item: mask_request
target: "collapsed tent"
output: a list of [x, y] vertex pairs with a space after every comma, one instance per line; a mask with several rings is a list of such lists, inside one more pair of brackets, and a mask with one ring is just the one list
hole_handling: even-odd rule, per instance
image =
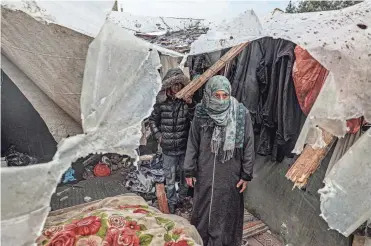
[[[121, 28], [112, 23], [107, 22], [97, 37], [90, 45], [89, 51], [86, 59], [84, 81], [81, 98], [82, 123], [85, 134], [74, 136], [63, 140], [59, 143], [57, 152], [51, 162], [40, 165], [35, 165], [18, 168], [1, 168], [3, 194], [7, 196], [7, 202], [2, 204], [2, 242], [13, 245], [32, 244], [41, 231], [43, 223], [50, 209], [49, 204], [50, 198], [64, 171], [70, 166], [71, 162], [82, 156], [86, 156], [92, 152], [111, 152], [136, 156], [134, 149], [139, 145], [141, 121], [149, 114], [157, 93], [161, 85], [161, 80], [158, 70], [160, 66], [160, 61], [157, 51], [153, 49], [151, 45], [134, 37]], [[14, 234], [14, 228], [17, 228], [17, 235]], [[19, 232], [25, 237], [19, 238]]]
[[[50, 24], [46, 27], [23, 13], [2, 8], [5, 26], [11, 34], [2, 48], [2, 53], [28, 75], [37, 86], [77, 122], [82, 114], [82, 123], [85, 135], [79, 135], [60, 142], [59, 149], [53, 161], [42, 166], [36, 165], [17, 170], [7, 169], [1, 170], [1, 174], [6, 183], [5, 187], [11, 194], [8, 198], [10, 206], [3, 208], [3, 216], [2, 227], [6, 242], [17, 244], [32, 242], [40, 230], [49, 208], [48, 202], [56, 184], [63, 172], [72, 161], [93, 151], [134, 154], [132, 150], [138, 145], [140, 123], [148, 114], [160, 84], [158, 72], [160, 61], [156, 50], [176, 57], [180, 53], [142, 42], [109, 21], [102, 30], [96, 40], [92, 42], [85, 65], [85, 60], [88, 45], [94, 36], [93, 31], [87, 37], [63, 27], [63, 23], [58, 22], [49, 15], [41, 14], [40, 9], [36, 3], [26, 7], [34, 18], [59, 25]], [[330, 73], [310, 113], [298, 142], [296, 150], [300, 152], [305, 142], [316, 143], [315, 146], [323, 146], [317, 125], [338, 136], [344, 135], [346, 131], [345, 120], [363, 116], [369, 120], [370, 107], [368, 100], [370, 93], [367, 86], [369, 79], [364, 69], [370, 61], [370, 28], [362, 29], [370, 19], [369, 11], [370, 3], [366, 2], [344, 10], [294, 15], [280, 14], [272, 18], [263, 29], [251, 11], [234, 22], [223, 25], [212, 38], [207, 34], [194, 43], [190, 54], [208, 53], [266, 36], [283, 38], [296, 43], [307, 49]], [[48, 50], [57, 54], [46, 53], [42, 48], [42, 41], [33, 35], [26, 36], [30, 42], [25, 42], [25, 47], [17, 47], [14, 41], [18, 39], [25, 40], [20, 33], [25, 34], [28, 26], [47, 34], [48, 43], [56, 45]], [[325, 217], [330, 221], [332, 216], [340, 216], [331, 210], [337, 207], [331, 205], [339, 202], [339, 197], [332, 195], [338, 191], [331, 189], [330, 198], [326, 207], [330, 209], [330, 215]], [[339, 219], [332, 223], [334, 228], [346, 233], [356, 224], [349, 221], [339, 227]], [[331, 188], [340, 189], [336, 181], [344, 178], [345, 172], [338, 175], [331, 175]], [[16, 227], [27, 237], [21, 239], [13, 237], [10, 231]], [[359, 201], [345, 196], [349, 205], [344, 208], [347, 213]], [[73, 38], [62, 40], [67, 46], [57, 42], [59, 35], [63, 37], [72, 36]], [[370, 190], [369, 183], [361, 183], [361, 189]], [[59, 67], [66, 69], [60, 74], [51, 73]], [[366, 164], [366, 172], [359, 173], [359, 178], [366, 177], [369, 173]], [[85, 66], [84, 85], [81, 91], [84, 64]], [[35, 188], [31, 191], [25, 192], [30, 184]], [[352, 190], [354, 183], [350, 183], [346, 190]], [[63, 86], [66, 81], [71, 84], [70, 88]], [[66, 47], [75, 47], [69, 54]], [[29, 202], [38, 197], [36, 205]], [[79, 93], [82, 93], [80, 112]], [[11, 29], [12, 23], [17, 23], [16, 28]], [[56, 82], [50, 86], [50, 77]], [[346, 85], [349, 81], [353, 81], [352, 87]], [[331, 102], [335, 105], [335, 109], [330, 109]], [[206, 70], [202, 64], [199, 70]], [[354, 220], [359, 213], [349, 219]], [[364, 206], [362, 212], [369, 208]], [[202, 42], [206, 44], [200, 49]], [[40, 183], [40, 179], [48, 183]], [[65, 77], [70, 71], [74, 72]], [[28, 227], [31, 222], [34, 226]]]
[[[342, 137], [349, 131], [357, 132], [362, 124], [358, 118], [363, 116], [366, 121], [370, 121], [371, 105], [369, 101], [371, 94], [369, 85], [371, 81], [367, 67], [371, 62], [371, 33], [368, 25], [371, 21], [371, 5], [370, 1], [366, 1], [343, 10], [297, 14], [289, 14], [277, 13], [260, 26], [254, 19], [254, 15], [248, 12], [231, 22], [227, 24], [228, 28], [221, 27], [210, 31], [194, 42], [190, 53], [193, 57], [225, 49], [249, 41], [250, 51], [246, 48], [244, 52], [237, 58], [236, 71], [241, 70], [245, 72], [239, 77], [234, 93], [251, 111], [254, 116], [259, 115], [256, 101], [261, 97], [262, 87], [255, 84], [259, 66], [263, 59], [257, 55], [259, 50], [259, 40], [263, 37], [271, 37], [291, 41], [305, 49], [308, 53], [320, 63], [317, 67], [320, 78], [315, 79], [315, 86], [319, 87], [307, 98], [308, 89], [299, 86], [299, 80], [296, 81], [295, 89], [298, 93], [300, 105], [308, 115], [294, 148], [290, 149], [297, 154], [301, 153], [305, 144], [310, 144], [313, 149], [322, 148], [324, 156], [332, 142], [333, 136]], [[347, 236], [358, 226], [370, 216], [371, 211], [366, 201], [371, 199], [370, 194], [363, 194], [369, 198], [361, 202], [352, 198], [352, 191], [356, 189], [355, 183], [343, 183], [344, 176], [332, 175], [325, 180], [327, 195], [321, 200], [323, 217], [329, 222], [330, 228], [335, 229]], [[370, 185], [367, 181], [370, 169], [361, 163], [367, 162], [364, 156], [360, 154], [352, 160], [352, 168], [363, 172], [354, 179], [366, 181], [360, 183], [357, 189], [370, 190]], [[345, 198], [347, 206], [341, 214], [337, 213], [336, 208]], [[228, 74], [228, 70], [233, 69], [233, 63], [227, 61], [226, 70], [219, 73]], [[272, 75], [283, 76], [290, 69], [287, 65], [285, 71]], [[283, 107], [277, 107], [278, 99], [272, 105], [283, 111]], [[244, 19], [253, 20], [247, 24], [241, 24]], [[242, 65], [254, 67], [249, 72]], [[337, 193], [347, 191], [343, 196], [336, 196]], [[362, 139], [369, 139], [369, 134], [365, 133]], [[294, 77], [298, 75], [298, 66], [294, 72]], [[237, 63], [242, 60], [245, 55], [245, 62]], [[340, 165], [341, 159], [334, 167]], [[254, 54], [247, 55], [249, 51]], [[291, 85], [291, 91], [295, 88]], [[320, 158], [320, 155], [312, 157]], [[252, 31], [243, 32], [248, 29]], [[346, 216], [352, 214], [351, 218]], [[317, 164], [322, 160], [318, 159]], [[359, 148], [357, 152], [363, 150]]]

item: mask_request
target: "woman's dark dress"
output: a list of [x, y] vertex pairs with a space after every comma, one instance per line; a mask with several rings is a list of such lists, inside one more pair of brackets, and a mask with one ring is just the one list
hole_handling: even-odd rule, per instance
[[255, 158], [254, 149], [254, 140], [252, 124], [250, 115], [247, 111], [246, 115], [244, 144], [244, 148], [236, 148], [232, 159], [223, 163], [219, 161], [219, 157], [212, 153], [210, 148], [211, 138], [213, 133], [214, 125], [211, 119], [200, 118], [195, 116], [192, 124], [188, 141], [184, 167], [187, 177], [195, 177], [197, 180], [194, 191], [194, 207], [191, 222], [197, 229], [203, 240], [205, 246], [240, 246], [242, 239], [244, 208], [243, 196], [236, 186], [241, 178], [249, 182], [252, 178], [253, 166]]

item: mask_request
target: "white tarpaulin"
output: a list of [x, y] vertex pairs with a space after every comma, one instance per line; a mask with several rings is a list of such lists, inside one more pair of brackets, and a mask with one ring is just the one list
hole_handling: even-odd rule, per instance
[[371, 128], [366, 132], [361, 137], [346, 153], [337, 163], [325, 179], [325, 187], [319, 191], [321, 194], [321, 216], [327, 221], [330, 228], [337, 230], [344, 235], [348, 236], [356, 230], [360, 225], [371, 217], [371, 208], [370, 204], [371, 192], [371, 184], [370, 180], [371, 174], [371, 163], [370, 159], [371, 153]]
[[148, 48], [148, 44], [112, 23], [108, 22], [104, 26], [98, 36], [90, 45], [86, 62], [81, 103], [84, 133], [61, 141], [58, 146], [58, 150], [52, 161], [48, 163], [16, 168], [1, 168], [2, 189], [1, 219], [2, 245], [32, 245], [39, 234], [50, 209], [50, 199], [63, 173], [77, 158], [96, 152], [111, 152], [135, 156], [134, 150], [139, 144], [141, 123], [142, 119], [148, 116], [155, 101], [155, 97], [161, 86], [161, 79], [157, 70], [160, 66], [160, 60], [157, 51]]
[[206, 34], [200, 36], [196, 41], [192, 43], [191, 48], [190, 55], [194, 55], [213, 52], [232, 47], [244, 42], [253, 40], [262, 37], [262, 32], [263, 30], [259, 19], [256, 15], [253, 10], [248, 10], [231, 21], [224, 21], [216, 27], [212, 27]]
[[91, 37], [96, 37], [105, 21], [107, 15], [112, 9], [114, 4], [114, 0], [104, 1], [95, 1], [91, 2], [81, 1], [42, 1], [38, 0], [28, 1], [11, 1], [2, 1], [1, 5], [10, 9], [23, 11], [37, 20], [44, 22], [57, 24], [68, 28]]
[[[248, 11], [228, 24], [228, 28], [219, 27], [215, 30], [211, 30], [192, 44], [191, 54], [207, 53], [267, 36], [289, 40], [308, 50], [312, 56], [330, 71], [328, 78], [308, 117], [294, 150], [295, 153], [300, 153], [305, 143], [313, 144], [316, 148], [322, 146], [322, 136], [320, 130], [315, 126], [320, 126], [336, 136], [344, 136], [346, 132], [346, 120], [364, 115], [366, 120], [371, 121], [371, 76], [371, 72], [368, 68], [371, 63], [371, 1], [366, 1], [343, 10], [295, 14], [287, 14], [278, 12], [270, 18], [259, 29], [259, 21], [254, 18], [254, 13]], [[243, 19], [252, 20], [242, 22]]]

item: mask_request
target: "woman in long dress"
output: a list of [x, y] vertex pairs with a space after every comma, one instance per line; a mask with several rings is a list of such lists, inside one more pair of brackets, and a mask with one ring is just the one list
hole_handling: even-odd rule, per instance
[[207, 82], [202, 102], [197, 105], [189, 136], [184, 167], [188, 185], [194, 188], [194, 207], [191, 222], [197, 229], [201, 236], [205, 246], [240, 246], [242, 240], [244, 209], [243, 192], [246, 188], [248, 181], [251, 181], [255, 157], [254, 150], [254, 139], [251, 118], [247, 109], [234, 98], [230, 96], [231, 90], [230, 82], [223, 76], [214, 76]]

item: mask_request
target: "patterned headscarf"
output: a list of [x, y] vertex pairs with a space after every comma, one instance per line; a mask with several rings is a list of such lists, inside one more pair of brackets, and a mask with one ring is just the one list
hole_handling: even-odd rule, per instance
[[211, 151], [214, 153], [219, 153], [219, 150], [222, 144], [224, 144], [222, 148], [223, 152], [221, 160], [223, 162], [231, 159], [233, 156], [235, 148], [241, 148], [243, 145], [245, 120], [246, 108], [241, 104], [232, 96], [225, 100], [218, 99], [215, 95], [217, 91], [221, 90], [231, 95], [231, 86], [229, 81], [226, 77], [218, 75], [213, 77], [207, 82], [204, 93], [204, 96], [201, 103], [198, 107], [195, 115], [201, 117], [207, 116], [211, 118], [215, 124], [211, 142]]

